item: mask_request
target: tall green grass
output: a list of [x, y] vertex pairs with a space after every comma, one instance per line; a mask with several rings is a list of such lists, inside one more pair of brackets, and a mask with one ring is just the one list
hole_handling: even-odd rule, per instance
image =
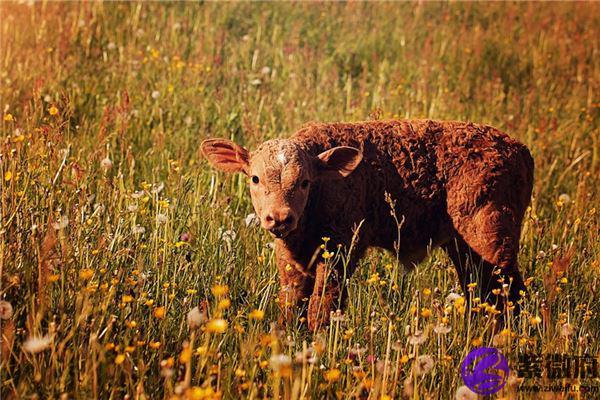
[[[231, 398], [286, 397], [452, 398], [462, 382], [457, 367], [471, 347], [484, 343], [501, 347], [514, 367], [519, 350], [598, 354], [598, 279], [600, 269], [599, 200], [599, 47], [600, 10], [596, 4], [365, 4], [243, 3], [233, 4], [45, 3], [36, 4], [2, 3], [0, 45], [1, 153], [0, 176], [0, 261], [3, 345], [0, 389], [4, 398]], [[531, 298], [519, 327], [495, 334], [484, 307], [472, 311], [447, 295], [460, 292], [451, 262], [440, 252], [407, 276], [389, 255], [372, 251], [349, 283], [350, 301], [342, 317], [316, 336], [294, 326], [277, 327], [277, 277], [269, 237], [244, 220], [251, 211], [245, 179], [213, 172], [199, 156], [199, 141], [210, 136], [228, 137], [250, 147], [269, 138], [289, 135], [308, 121], [358, 121], [372, 118], [424, 118], [469, 120], [494, 125], [526, 143], [536, 158], [535, 193], [522, 235], [521, 268], [530, 281]], [[519, 381], [512, 378], [499, 397], [517, 398]], [[432, 357], [433, 369], [424, 372], [418, 365], [420, 356]], [[443, 326], [451, 331], [438, 334], [433, 328]], [[482, 316], [472, 320], [466, 316], [475, 311]]]

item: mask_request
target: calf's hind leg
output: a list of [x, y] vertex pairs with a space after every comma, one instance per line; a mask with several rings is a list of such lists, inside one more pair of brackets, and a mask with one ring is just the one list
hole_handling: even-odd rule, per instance
[[[501, 311], [505, 305], [505, 299], [502, 295], [502, 284], [509, 284], [508, 300], [513, 303], [515, 316], [520, 312], [519, 301], [525, 289], [524, 283], [519, 271], [517, 259], [519, 246], [520, 226], [523, 213], [517, 213], [508, 207], [489, 202], [482, 206], [472, 215], [462, 216], [458, 218], [453, 218], [456, 234], [455, 238], [443, 246], [457, 268], [463, 290], [467, 289], [467, 284], [472, 280], [476, 280], [479, 286], [483, 301], [487, 301], [493, 304], [497, 304]], [[496, 295], [494, 289], [500, 289], [500, 295]]]

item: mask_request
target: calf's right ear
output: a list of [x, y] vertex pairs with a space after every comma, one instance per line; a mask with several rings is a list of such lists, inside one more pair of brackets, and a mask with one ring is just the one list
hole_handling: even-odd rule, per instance
[[223, 139], [206, 139], [201, 144], [201, 150], [203, 154], [207, 159], [211, 165], [220, 170], [226, 172], [242, 172], [246, 174], [248, 173], [249, 158], [249, 152], [244, 148], [229, 140]]

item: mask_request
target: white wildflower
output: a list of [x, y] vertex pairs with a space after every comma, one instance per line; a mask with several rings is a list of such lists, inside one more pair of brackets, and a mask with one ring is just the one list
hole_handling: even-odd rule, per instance
[[156, 218], [158, 223], [162, 224], [166, 223], [168, 219], [166, 215], [161, 213], [159, 213]]
[[566, 323], [562, 325], [560, 329], [560, 335], [564, 337], [568, 337], [572, 335], [574, 333], [574, 329], [572, 325], [568, 323]]
[[257, 217], [255, 213], [251, 213], [247, 215], [245, 219], [245, 224], [247, 227], [254, 226], [258, 226], [260, 222], [258, 217]]
[[113, 164], [110, 158], [106, 157], [100, 162], [101, 169], [108, 170], [112, 168]]
[[134, 234], [143, 234], [145, 232], [145, 228], [144, 227], [140, 225], [137, 225], [132, 228], [133, 235]]
[[232, 230], [223, 230], [220, 235], [222, 240], [230, 245], [234, 242], [237, 236], [236, 232]]
[[463, 385], [458, 388], [455, 395], [455, 400], [476, 400], [478, 396], [466, 386]]
[[8, 301], [2, 300], [0, 302], [0, 319], [5, 320], [10, 319], [13, 315], [13, 309], [12, 305]]
[[53, 228], [57, 230], [65, 229], [68, 225], [69, 224], [69, 220], [67, 216], [63, 215], [57, 219], [57, 221], [52, 223]]
[[416, 330], [409, 338], [409, 343], [413, 345], [419, 345], [424, 343], [427, 339], [427, 333], [423, 331], [419, 330]]
[[261, 85], [262, 81], [260, 79], [256, 78], [257, 79], [254, 79], [249, 83], [254, 86], [258, 86]]
[[546, 253], [542, 250], [541, 249], [538, 253], [537, 257], [540, 259], [541, 259], [546, 257]]
[[263, 66], [261, 70], [261, 74], [266, 75], [268, 75], [271, 71], [270, 67], [266, 66]]
[[157, 99], [160, 97], [160, 92], [158, 90], [154, 90], [153, 92], [152, 90], [151, 97], [156, 100]]
[[188, 312], [187, 317], [187, 321], [191, 329], [199, 327], [205, 320], [206, 319], [197, 306], [196, 306]]
[[449, 325], [442, 323], [440, 323], [434, 327], [434, 331], [439, 334], [446, 334], [450, 332], [451, 331], [451, 327]]
[[26, 352], [34, 354], [43, 351], [49, 347], [51, 342], [51, 337], [48, 335], [42, 337], [36, 336], [29, 337], [23, 344], [22, 348]]
[[165, 186], [163, 182], [161, 182], [157, 184], [153, 184], [151, 191], [152, 194], [159, 194], [163, 190]]
[[309, 364], [315, 364], [318, 360], [318, 356], [313, 346], [309, 347], [305, 350], [298, 352], [295, 355], [295, 362], [299, 364], [303, 364], [305, 362]]
[[462, 296], [456, 293], [450, 293], [446, 298], [446, 302], [448, 303], [452, 303], [459, 298], [463, 297]]
[[335, 311], [337, 312], [331, 312], [330, 319], [333, 322], [342, 322], [345, 320], [345, 316], [344, 315], [340, 309], [339, 309]]
[[134, 199], [138, 199], [140, 198], [144, 195], [144, 191], [142, 190], [140, 190], [135, 192], [130, 196]]
[[107, 46], [108, 50], [112, 50], [116, 49], [116, 44], [113, 42], [109, 42]]
[[273, 370], [273, 371], [277, 372], [290, 367], [291, 365], [291, 358], [288, 356], [284, 354], [279, 354], [271, 356], [270, 361], [270, 365]]
[[558, 198], [558, 202], [562, 203], [563, 204], [567, 204], [571, 203], [571, 199], [569, 195], [565, 193], [562, 193]]

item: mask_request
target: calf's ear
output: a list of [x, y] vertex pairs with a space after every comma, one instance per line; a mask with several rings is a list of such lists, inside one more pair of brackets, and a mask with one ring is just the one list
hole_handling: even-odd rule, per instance
[[318, 161], [317, 165], [319, 179], [336, 179], [346, 177], [359, 165], [362, 159], [362, 152], [354, 147], [340, 146], [325, 151], [318, 155]]
[[201, 144], [201, 150], [203, 154], [207, 159], [211, 165], [220, 170], [226, 172], [242, 172], [246, 174], [248, 173], [249, 158], [249, 152], [244, 148], [229, 140], [223, 139], [206, 139]]

